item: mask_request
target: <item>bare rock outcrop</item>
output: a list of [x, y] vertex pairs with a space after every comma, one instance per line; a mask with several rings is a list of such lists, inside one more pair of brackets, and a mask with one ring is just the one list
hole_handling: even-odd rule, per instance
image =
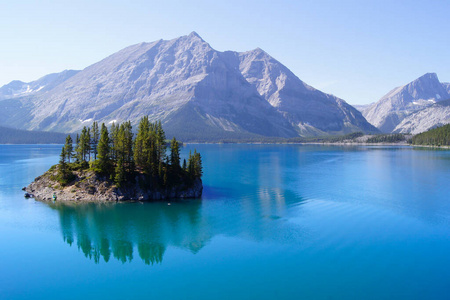
[[89, 170], [83, 171], [74, 171], [74, 179], [68, 185], [63, 186], [56, 180], [57, 172], [57, 168], [53, 167], [42, 175], [35, 178], [33, 182], [25, 188], [26, 192], [33, 195], [37, 200], [46, 201], [52, 200], [53, 194], [57, 196], [57, 201], [74, 201], [97, 202], [122, 201], [147, 201], [184, 198], [197, 198], [201, 197], [203, 188], [202, 181], [198, 178], [190, 182], [182, 182], [170, 187], [162, 187], [152, 182], [151, 178], [143, 174], [138, 173], [131, 179], [123, 183], [121, 187], [117, 187], [107, 176], [103, 176]]

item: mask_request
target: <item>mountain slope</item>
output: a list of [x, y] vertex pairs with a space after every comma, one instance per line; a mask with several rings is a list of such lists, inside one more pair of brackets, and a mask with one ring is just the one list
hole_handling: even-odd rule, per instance
[[372, 133], [379, 131], [366, 121], [360, 112], [348, 104], [343, 100], [332, 95], [326, 94], [304, 83], [287, 68], [262, 50], [258, 48], [252, 51], [239, 54], [240, 64], [239, 68], [248, 82], [255, 86], [260, 94], [274, 107], [285, 116], [301, 135], [322, 135], [327, 133], [342, 134], [357, 131], [362, 131]]
[[54, 132], [29, 131], [16, 129], [5, 127], [0, 126], [0, 144], [52, 144], [50, 143], [58, 144], [62, 144], [65, 142], [66, 134]]
[[445, 101], [441, 101], [437, 103], [409, 115], [402, 120], [400, 124], [397, 125], [393, 132], [398, 133], [406, 133], [417, 134], [428, 130], [437, 127], [450, 123], [450, 99]]
[[18, 80], [10, 82], [10, 83], [0, 87], [0, 100], [13, 98], [25, 96], [35, 94], [35, 93], [49, 91], [74, 75], [80, 71], [74, 70], [64, 70], [63, 72], [50, 74], [43, 77], [35, 81], [27, 83]]
[[439, 81], [436, 73], [428, 73], [403, 86], [394, 89], [364, 111], [364, 115], [369, 122], [378, 128], [383, 132], [392, 132], [402, 121], [405, 117], [414, 112], [418, 111], [439, 101], [450, 98], [450, 96], [446, 89]]
[[177, 135], [181, 132], [193, 139], [208, 135], [209, 139], [263, 136], [289, 137], [358, 131], [375, 132], [375, 128], [366, 122], [358, 111], [340, 99], [323, 93], [305, 84], [284, 66], [259, 49], [244, 53], [216, 51], [194, 32], [189, 35], [167, 41], [163, 40], [130, 46], [75, 74], [51, 89], [0, 101], [0, 123], [27, 129], [73, 132], [95, 121], [110, 123], [117, 121], [131, 120], [135, 124], [144, 115], [149, 115], [153, 121], [161, 120], [168, 135]]
[[449, 94], [450, 96], [450, 83], [442, 83], [443, 86]]

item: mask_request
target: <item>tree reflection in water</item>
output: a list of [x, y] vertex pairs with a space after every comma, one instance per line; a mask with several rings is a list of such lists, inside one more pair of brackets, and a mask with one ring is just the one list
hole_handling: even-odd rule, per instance
[[193, 253], [197, 253], [210, 239], [210, 233], [204, 230], [209, 226], [202, 226], [202, 220], [200, 215], [201, 201], [197, 200], [171, 202], [170, 204], [161, 202], [153, 203], [89, 203], [85, 204], [73, 203], [59, 203], [51, 204], [52, 208], [58, 211], [60, 219], [62, 233], [64, 241], [70, 245], [76, 243], [77, 247], [87, 258], [91, 259], [96, 263], [100, 263], [101, 257], [107, 263], [112, 256], [123, 263], [133, 261], [135, 249], [144, 263], [150, 265], [161, 263], [167, 247], [172, 246], [189, 250]]

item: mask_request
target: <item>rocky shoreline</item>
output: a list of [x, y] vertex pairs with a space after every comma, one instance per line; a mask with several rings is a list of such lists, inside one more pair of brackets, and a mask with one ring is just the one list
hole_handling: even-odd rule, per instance
[[169, 188], [159, 187], [155, 185], [143, 174], [138, 174], [131, 180], [127, 181], [119, 188], [109, 179], [90, 170], [74, 172], [75, 178], [70, 184], [63, 186], [54, 179], [57, 173], [57, 168], [52, 168], [42, 175], [35, 178], [35, 180], [24, 189], [27, 193], [32, 195], [36, 200], [43, 201], [49, 201], [53, 200], [53, 195], [56, 194], [56, 201], [104, 202], [129, 201], [150, 201], [201, 197], [203, 188], [202, 181], [199, 177], [191, 184], [181, 183]]

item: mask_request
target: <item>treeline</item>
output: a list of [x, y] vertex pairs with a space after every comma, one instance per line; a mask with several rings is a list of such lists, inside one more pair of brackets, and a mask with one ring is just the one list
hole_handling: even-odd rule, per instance
[[[174, 137], [167, 147], [165, 133], [160, 122], [151, 123], [146, 115], [140, 121], [135, 139], [130, 121], [119, 124], [113, 123], [109, 130], [103, 122], [100, 129], [98, 123], [94, 122], [91, 127], [84, 127], [80, 134], [76, 134], [75, 147], [72, 137], [68, 135], [61, 152], [58, 173], [59, 183], [66, 184], [74, 179], [73, 170], [81, 170], [89, 168], [99, 174], [108, 175], [119, 187], [126, 181], [134, 178], [135, 173], [146, 174], [153, 182], [160, 186], [166, 187], [181, 183], [187, 179], [192, 181], [202, 176], [202, 162], [201, 155], [195, 150], [189, 153], [188, 161], [180, 162], [180, 144]], [[169, 155], [167, 154], [168, 147]]]
[[443, 146], [450, 146], [450, 124], [448, 124], [443, 126], [428, 130], [428, 131], [418, 134], [412, 137], [412, 144], [416, 145], [420, 145]]
[[394, 133], [396, 134], [388, 134], [376, 135], [369, 138], [368, 138], [366, 142], [369, 143], [393, 143], [405, 141], [407, 140], [404, 134], [398, 133]]
[[16, 129], [5, 127], [0, 126], [0, 144], [60, 144], [64, 143], [64, 139], [67, 134], [61, 133], [53, 132], [31, 131]]

